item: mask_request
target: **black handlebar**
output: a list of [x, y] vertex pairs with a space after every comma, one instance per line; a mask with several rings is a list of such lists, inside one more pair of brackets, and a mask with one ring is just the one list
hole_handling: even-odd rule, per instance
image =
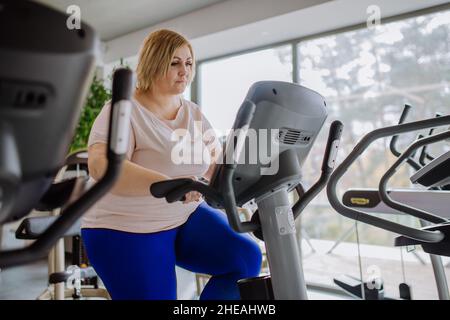
[[[398, 135], [394, 135], [391, 139], [390, 144], [390, 149], [393, 155], [397, 157], [398, 157], [402, 154], [401, 153], [398, 149], [397, 145], [398, 139]], [[405, 121], [408, 115], [412, 108], [412, 106], [407, 104], [405, 104], [404, 108], [398, 122], [399, 125], [405, 123]], [[406, 160], [409, 165], [415, 170], [417, 171], [421, 169], [421, 165], [416, 161], [412, 158], [411, 157]]]
[[[190, 191], [197, 191], [201, 193], [208, 199], [223, 206], [226, 212], [231, 227], [238, 232], [257, 232], [260, 228], [259, 219], [256, 211], [251, 221], [240, 221], [237, 209], [233, 184], [233, 177], [236, 167], [235, 163], [222, 165], [221, 169], [220, 192], [212, 187], [203, 183], [186, 178], [170, 180], [153, 183], [150, 187], [150, 191], [152, 195], [158, 198], [165, 197], [168, 202], [180, 201], [185, 194]], [[340, 121], [335, 121], [331, 124], [322, 167], [322, 173], [319, 179], [297, 202], [293, 208], [294, 218], [296, 218], [316, 195], [324, 188], [333, 170], [342, 132], [343, 126]], [[246, 121], [236, 121], [234, 128], [241, 128], [250, 123], [251, 119], [249, 116]], [[242, 108], [247, 110], [246, 115], [252, 114], [253, 105], [243, 103]], [[258, 237], [262, 240], [262, 234]]]
[[396, 161], [386, 172], [381, 179], [379, 185], [379, 192], [381, 200], [387, 205], [392, 208], [430, 222], [435, 223], [444, 223], [448, 221], [443, 218], [413, 207], [405, 205], [397, 201], [395, 201], [388, 195], [387, 188], [388, 181], [395, 173], [398, 167], [416, 151], [419, 148], [429, 144], [444, 140], [450, 137], [450, 130], [442, 133], [419, 139], [408, 147], [400, 156]]
[[339, 213], [351, 219], [363, 222], [392, 232], [404, 235], [410, 238], [425, 242], [438, 242], [442, 240], [443, 234], [437, 231], [428, 231], [406, 226], [373, 216], [359, 210], [345, 206], [337, 197], [337, 185], [339, 181], [349, 168], [355, 161], [368, 147], [372, 142], [380, 138], [396, 135], [403, 133], [447, 125], [450, 125], [450, 116], [444, 116], [442, 117], [429, 119], [392, 126], [375, 130], [369, 133], [362, 138], [347, 157], [333, 172], [328, 183], [327, 190], [328, 199], [333, 208]]
[[[184, 178], [164, 181], [153, 183], [150, 187], [150, 193], [157, 198], [165, 198], [169, 203], [182, 200], [185, 194], [191, 191], [197, 191], [203, 194], [207, 200], [211, 200], [215, 203], [221, 204], [225, 210], [231, 227], [236, 231], [241, 233], [254, 231], [258, 229], [258, 224], [249, 221], [241, 222], [236, 208], [235, 195], [232, 182], [235, 169], [236, 170], [235, 155], [241, 153], [236, 148], [237, 144], [233, 141], [228, 141], [225, 156], [230, 156], [234, 159], [224, 159], [224, 163], [221, 168], [221, 190], [219, 191], [204, 183]], [[256, 108], [255, 104], [249, 100], [245, 100], [241, 106], [236, 117], [233, 127], [235, 131], [242, 129], [250, 125], [252, 119]], [[238, 133], [243, 135], [245, 130]]]
[[[427, 151], [427, 147], [426, 145], [422, 147], [422, 148], [419, 159], [419, 163], [423, 166], [427, 165], [426, 164], [425, 160], [433, 161], [434, 159]], [[434, 128], [431, 128], [428, 134], [428, 136], [434, 135], [433, 134], [434, 132]], [[441, 117], [442, 115], [441, 113], [437, 113], [436, 112], [435, 117]]]
[[342, 135], [343, 125], [340, 121], [335, 121], [331, 124], [330, 128], [327, 142], [323, 161], [321, 170], [322, 170], [321, 176], [317, 182], [302, 196], [300, 194], [299, 189], [297, 189], [300, 198], [299, 199], [292, 208], [295, 219], [300, 215], [305, 208], [317, 195], [326, 185], [332, 172], [334, 168], [335, 162], [340, 141]]

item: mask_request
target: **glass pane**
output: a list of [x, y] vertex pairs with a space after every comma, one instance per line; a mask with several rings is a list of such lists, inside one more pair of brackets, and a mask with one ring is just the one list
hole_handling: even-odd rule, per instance
[[[434, 116], [437, 111], [448, 115], [450, 107], [450, 10], [381, 25], [373, 29], [366, 28], [302, 42], [298, 46], [300, 83], [317, 91], [326, 97], [330, 115], [328, 121], [339, 118], [344, 124], [344, 132], [338, 159], [338, 163], [350, 152], [361, 137], [374, 129], [396, 124], [405, 103], [411, 104], [413, 109], [407, 122]], [[334, 255], [326, 254], [324, 260], [306, 263], [305, 269], [312, 274], [320, 262], [331, 274], [322, 273], [323, 278], [337, 275], [339, 269], [344, 273], [350, 273], [359, 278], [355, 229], [354, 222], [339, 215], [329, 206], [326, 195], [323, 191], [311, 204], [303, 218], [303, 228], [310, 237], [316, 239], [317, 252], [328, 252], [340, 237], [342, 241], [333, 251]], [[387, 286], [389, 293], [398, 297], [398, 283], [402, 282], [401, 258], [400, 249], [392, 247], [395, 235], [368, 225], [358, 224], [359, 238], [363, 245], [360, 249], [363, 256], [363, 276], [368, 277], [373, 270], [372, 266], [378, 267], [389, 280]], [[388, 147], [390, 139], [375, 142], [347, 173], [339, 187], [340, 191], [364, 187], [376, 188], [383, 173], [391, 166], [395, 159]], [[414, 253], [403, 253], [406, 269], [406, 278], [422, 289], [414, 292], [415, 298], [437, 298], [431, 267], [421, 265], [419, 258], [429, 262], [429, 257], [418, 248]], [[327, 130], [323, 130], [304, 169], [305, 178], [310, 184], [318, 177], [320, 168], [317, 164], [320, 160], [325, 146]], [[409, 177], [412, 172], [406, 165], [391, 179], [390, 187], [410, 187]], [[380, 217], [419, 227], [417, 219], [384, 214]], [[399, 149], [403, 149], [416, 138], [418, 133], [403, 135], [399, 142]], [[430, 147], [430, 153], [436, 156], [450, 148], [449, 144], [441, 143]]]
[[222, 133], [226, 133], [227, 130], [231, 128], [236, 114], [251, 85], [257, 81], [266, 80], [292, 81], [292, 54], [291, 45], [284, 46], [213, 61], [200, 64], [200, 71], [200, 103], [204, 113], [215, 129]]

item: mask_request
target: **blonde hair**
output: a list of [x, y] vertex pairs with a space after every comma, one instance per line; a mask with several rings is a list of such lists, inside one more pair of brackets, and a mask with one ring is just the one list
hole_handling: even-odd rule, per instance
[[150, 33], [144, 41], [142, 46], [136, 71], [137, 75], [137, 89], [144, 91], [151, 90], [153, 86], [153, 82], [158, 79], [164, 77], [167, 73], [176, 50], [182, 46], [187, 45], [190, 51], [192, 58], [192, 71], [188, 80], [189, 83], [194, 78], [195, 72], [195, 64], [194, 53], [191, 45], [187, 39], [181, 35], [173, 31], [165, 29], [161, 29]]

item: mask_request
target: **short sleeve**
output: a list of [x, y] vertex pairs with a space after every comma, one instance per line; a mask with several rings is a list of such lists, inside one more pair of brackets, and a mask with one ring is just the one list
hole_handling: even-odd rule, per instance
[[[111, 108], [111, 103], [109, 100], [104, 106], [100, 112], [92, 125], [88, 141], [88, 147], [89, 147], [97, 143], [102, 143], [107, 144], [108, 136], [109, 120]], [[130, 125], [129, 142], [127, 151], [126, 156], [127, 160], [131, 160], [135, 147], [135, 137], [131, 119], [130, 117]]]

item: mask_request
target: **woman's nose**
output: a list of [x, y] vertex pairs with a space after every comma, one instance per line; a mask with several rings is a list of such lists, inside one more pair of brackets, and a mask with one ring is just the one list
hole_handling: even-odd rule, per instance
[[187, 74], [188, 70], [188, 67], [186, 65], [182, 64], [179, 71], [180, 74], [183, 75]]

